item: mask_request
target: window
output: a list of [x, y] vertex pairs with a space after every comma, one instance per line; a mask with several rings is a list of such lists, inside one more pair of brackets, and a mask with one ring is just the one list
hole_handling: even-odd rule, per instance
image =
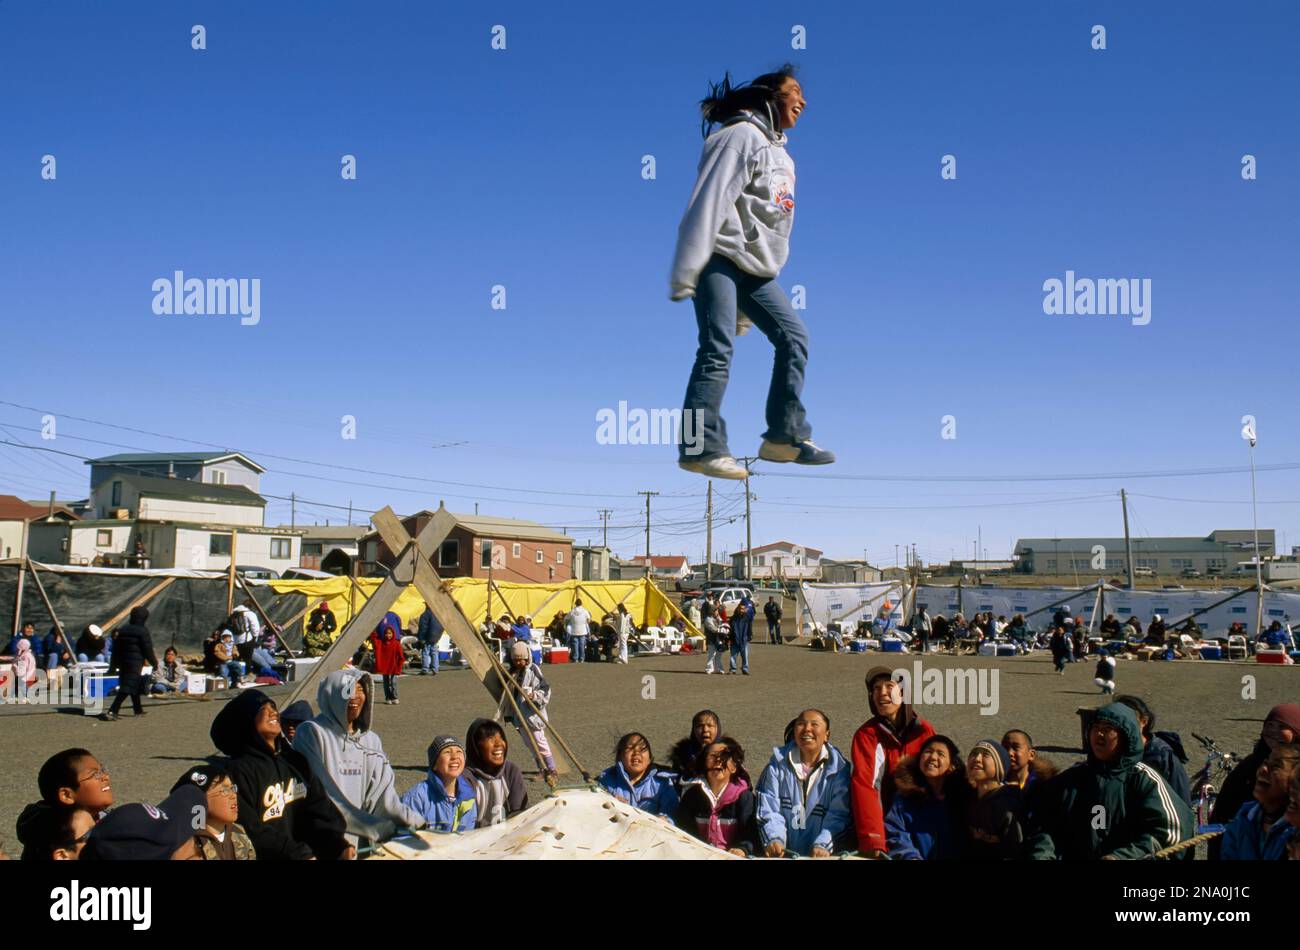
[[1045, 561], [1045, 570], [1056, 570], [1056, 559], [1049, 559]]
[[230, 535], [215, 534], [210, 535], [209, 548], [209, 555], [216, 556], [229, 556], [231, 552], [231, 539]]
[[536, 551], [536, 563], [543, 563], [544, 559], [544, 553], [540, 549]]
[[311, 542], [302, 544], [302, 554], [307, 555], [318, 556], [323, 553], [323, 542]]
[[217, 485], [225, 485], [227, 482], [227, 473], [220, 470], [213, 470], [211, 473], [211, 483]]
[[561, 565], [564, 561], [564, 556], [563, 551], [556, 551], [556, 563]]
[[270, 544], [270, 555], [271, 559], [277, 559], [286, 560], [291, 557], [292, 543], [292, 538], [272, 538]]
[[111, 496], [111, 507], [120, 507], [122, 496], [122, 481], [115, 481], [112, 483]]
[[1173, 558], [1171, 561], [1171, 566], [1174, 571], [1192, 568], [1194, 563], [1192, 559], [1187, 559]]
[[98, 529], [96, 533], [96, 547], [110, 547], [112, 544], [112, 533], [111, 529]]
[[487, 569], [491, 567], [492, 553], [492, 549], [493, 545], [491, 540], [480, 540], [480, 562], [482, 568]]
[[459, 541], [456, 539], [448, 539], [443, 542], [439, 549], [439, 568], [459, 568]]
[[1158, 562], [1156, 558], [1135, 558], [1135, 566], [1141, 568], [1146, 568], [1154, 570], [1158, 566]]
[[517, 558], [521, 557], [521, 545], [518, 543], [514, 543], [512, 546], [512, 557]]

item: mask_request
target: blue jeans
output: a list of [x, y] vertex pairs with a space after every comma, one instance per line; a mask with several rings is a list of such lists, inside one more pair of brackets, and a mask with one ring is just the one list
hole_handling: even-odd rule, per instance
[[253, 668], [258, 671], [259, 675], [265, 670], [269, 672], [274, 672], [275, 659], [268, 651], [260, 647], [253, 649], [251, 657]]
[[729, 670], [735, 671], [737, 655], [741, 657], [741, 668], [744, 672], [748, 672], [749, 644], [749, 640], [738, 643], [732, 643], [730, 650]]
[[398, 693], [396, 683], [397, 676], [385, 674], [382, 678], [382, 682], [385, 698], [389, 700], [398, 700]]
[[245, 672], [245, 664], [240, 661], [235, 661], [231, 660], [218, 665], [218, 673], [221, 678], [226, 679], [231, 686], [237, 685], [240, 678]]
[[585, 655], [587, 636], [570, 636], [571, 662], [576, 663], [580, 663], [585, 662]]
[[[762, 438], [779, 443], [797, 443], [812, 436], [801, 397], [808, 354], [808, 333], [802, 321], [794, 312], [784, 291], [774, 280], [747, 274], [722, 255], [715, 254], [701, 273], [694, 301], [700, 342], [684, 399], [683, 440], [678, 453], [683, 461], [729, 453], [725, 421], [721, 417], [720, 408], [729, 378], [738, 308], [768, 338], [776, 351], [766, 404], [767, 429]], [[693, 420], [696, 443], [692, 445], [686, 441], [687, 419]]]
[[427, 672], [431, 667], [436, 674], [439, 670], [439, 655], [436, 643], [421, 643], [421, 670]]
[[92, 661], [99, 663], [107, 662], [107, 658], [105, 654], [95, 654], [93, 658], [89, 658], [86, 654], [82, 653], [77, 655], [78, 663], [86, 663]]

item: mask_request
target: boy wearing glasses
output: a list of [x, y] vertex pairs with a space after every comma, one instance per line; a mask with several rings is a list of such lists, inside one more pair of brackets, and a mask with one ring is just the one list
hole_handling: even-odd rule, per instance
[[173, 793], [190, 784], [204, 793], [206, 799], [204, 828], [195, 835], [198, 848], [204, 860], [256, 860], [256, 852], [251, 840], [238, 822], [238, 786], [234, 784], [224, 763], [216, 762], [195, 766], [182, 775], [172, 788]]

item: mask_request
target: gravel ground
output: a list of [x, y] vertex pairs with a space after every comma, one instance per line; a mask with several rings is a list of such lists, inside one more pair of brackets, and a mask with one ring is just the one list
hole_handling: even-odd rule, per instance
[[[704, 675], [700, 655], [635, 658], [628, 667], [605, 664], [544, 666], [553, 688], [550, 717], [592, 775], [611, 764], [613, 747], [620, 734], [634, 729], [646, 733], [659, 761], [665, 761], [672, 742], [688, 732], [692, 712], [707, 707], [720, 713], [725, 731], [743, 743], [755, 779], [790, 719], [808, 705], [822, 708], [832, 720], [832, 741], [847, 753], [854, 731], [868, 715], [863, 675], [877, 663], [911, 669], [918, 657], [874, 654], [834, 655], [792, 646], [756, 644], [751, 647], [751, 676]], [[120, 722], [105, 723], [77, 714], [4, 708], [5, 766], [0, 772], [0, 841], [16, 851], [11, 824], [24, 803], [36, 798], [35, 773], [48, 754], [68, 746], [86, 746], [110, 768], [116, 801], [160, 801], [186, 766], [214, 753], [207, 730], [220, 698], [148, 703], [151, 714], [135, 722], [125, 706]], [[1180, 731], [1192, 756], [1191, 771], [1200, 765], [1190, 733], [1213, 736], [1222, 747], [1244, 754], [1251, 748], [1267, 710], [1276, 703], [1300, 700], [1300, 669], [1225, 662], [1119, 663], [1117, 690], [1144, 696], [1158, 714], [1158, 728]], [[918, 705], [921, 714], [963, 747], [1016, 726], [1031, 732], [1039, 748], [1062, 766], [1079, 758], [1080, 728], [1076, 708], [1100, 705], [1100, 691], [1092, 685], [1093, 662], [1074, 664], [1058, 677], [1046, 653], [1014, 658], [928, 657], [925, 667], [961, 667], [997, 673], [998, 713], [982, 716], [979, 705]], [[375, 722], [403, 791], [423, 778], [426, 746], [435, 734], [450, 733], [462, 737], [471, 718], [493, 714], [493, 705], [470, 671], [446, 671], [436, 677], [405, 676], [399, 680], [401, 704], [376, 708]], [[545, 791], [517, 736], [512, 734], [510, 754], [525, 770], [534, 799]], [[1245, 676], [1255, 677], [1256, 698], [1243, 698]], [[284, 697], [287, 687], [269, 691]]]

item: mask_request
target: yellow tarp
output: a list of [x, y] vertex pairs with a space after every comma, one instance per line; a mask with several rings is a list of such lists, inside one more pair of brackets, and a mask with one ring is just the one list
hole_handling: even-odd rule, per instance
[[[476, 628], [490, 613], [493, 620], [503, 614], [531, 616], [534, 628], [545, 628], [557, 613], [569, 613], [579, 597], [597, 622], [621, 602], [637, 626], [662, 626], [681, 614], [674, 603], [648, 578], [625, 581], [568, 581], [552, 583], [527, 583], [493, 582], [490, 589], [486, 578], [450, 578], [443, 583], [465, 616]], [[267, 585], [278, 594], [302, 593], [314, 604], [323, 600], [328, 602], [341, 630], [382, 583], [382, 579], [337, 577], [332, 579], [270, 581]], [[413, 628], [426, 607], [424, 601], [414, 586], [404, 588], [392, 610], [401, 617], [404, 627]], [[688, 635], [700, 636], [701, 632], [687, 622]]]

